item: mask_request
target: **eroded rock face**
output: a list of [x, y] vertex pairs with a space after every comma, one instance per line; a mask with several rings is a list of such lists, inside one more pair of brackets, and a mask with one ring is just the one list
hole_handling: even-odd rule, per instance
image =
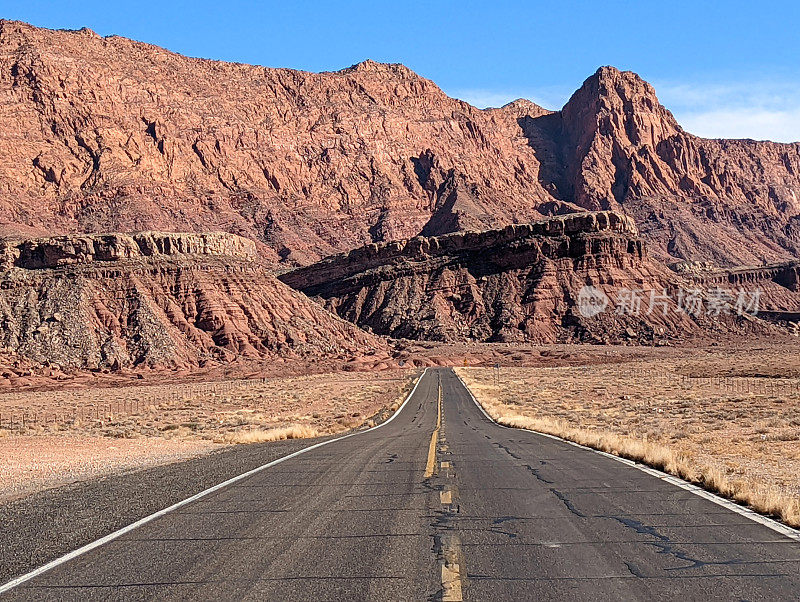
[[187, 368], [244, 358], [254, 359], [358, 356], [386, 349], [385, 342], [334, 316], [315, 303], [278, 281], [254, 259], [254, 242], [233, 235], [144, 232], [135, 234], [88, 235], [29, 240], [4, 240], [0, 246], [5, 263], [0, 276], [0, 342], [5, 350], [37, 363], [65, 368], [128, 368], [136, 366]]
[[142, 232], [130, 234], [113, 233], [103, 234], [70, 235], [35, 239], [19, 239], [7, 238], [0, 241], [0, 265], [6, 268], [17, 267], [28, 269], [55, 268], [72, 265], [164, 256], [172, 258], [197, 255], [230, 257], [245, 260], [255, 260], [258, 255], [255, 243], [242, 237], [223, 233], [180, 233]]
[[562, 110], [554, 113], [522, 99], [499, 109], [481, 110], [446, 96], [436, 85], [403, 67], [367, 61], [342, 71], [319, 74], [193, 59], [119, 37], [103, 38], [89, 31], [51, 31], [3, 20], [0, 24], [0, 223], [0, 233], [33, 236], [78, 232], [147, 230], [230, 231], [257, 241], [261, 255], [272, 261], [301, 266], [366, 244], [468, 229], [487, 229], [585, 209], [623, 209], [636, 219], [654, 257], [673, 260], [709, 260], [721, 265], [754, 264], [792, 259], [800, 247], [800, 145], [701, 139], [682, 131], [645, 81], [607, 66], [588, 79]]
[[[71, 232], [155, 229], [207, 231], [225, 229], [265, 243], [261, 249], [276, 261], [305, 263], [370, 242], [417, 235], [441, 206], [461, 214], [463, 203], [448, 193], [466, 176], [466, 187], [481, 184], [467, 211], [498, 225], [537, 214], [537, 190], [536, 175], [519, 166], [518, 151], [534, 158], [515, 120], [504, 113], [487, 113], [448, 97], [432, 83], [400, 65], [385, 65], [368, 61], [342, 71], [318, 74], [192, 59], [119, 37], [102, 38], [89, 32], [48, 31], [12, 21], [0, 23], [0, 89], [9, 101], [0, 105], [0, 210], [7, 232]], [[504, 182], [503, 186], [485, 186], [490, 181]]]
[[[620, 341], [642, 342], [686, 338], [706, 332], [743, 331], [763, 328], [752, 320], [723, 318], [714, 320], [677, 311], [678, 290], [688, 283], [647, 257], [633, 219], [614, 211], [568, 215], [532, 224], [509, 226], [501, 230], [456, 233], [432, 238], [425, 237], [364, 247], [279, 276], [283, 281], [313, 297], [340, 316], [377, 333], [397, 337], [451, 341], [615, 342]], [[587, 285], [602, 293], [610, 304], [592, 316], [581, 309]], [[623, 291], [637, 291], [641, 310], [616, 313]], [[651, 309], [650, 294], [658, 299]]]
[[722, 269], [702, 264], [680, 264], [669, 266], [675, 271], [683, 274], [693, 283], [706, 288], [739, 289], [759, 292], [759, 308], [767, 312], [787, 314], [793, 316], [790, 321], [798, 322], [800, 314], [800, 261], [792, 261], [760, 266], [743, 266], [732, 269]]
[[708, 260], [721, 265], [758, 264], [800, 254], [800, 143], [786, 144], [748, 140], [707, 140], [683, 131], [668, 110], [661, 106], [652, 87], [634, 73], [603, 67], [583, 84], [560, 112], [565, 155], [565, 196], [575, 203], [590, 210], [624, 208], [636, 221], [655, 256], [661, 259]]

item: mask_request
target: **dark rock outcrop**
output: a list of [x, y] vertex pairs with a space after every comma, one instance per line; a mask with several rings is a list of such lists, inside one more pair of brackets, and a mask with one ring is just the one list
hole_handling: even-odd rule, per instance
[[[758, 291], [760, 308], [764, 311], [784, 313], [794, 315], [800, 314], [800, 260], [759, 266], [742, 266], [731, 269], [720, 269], [708, 264], [696, 263], [679, 263], [669, 266], [695, 284], [707, 288], [712, 287]], [[791, 321], [798, 321], [795, 317]]]
[[130, 234], [113, 233], [105, 234], [91, 234], [32, 239], [18, 239], [8, 238], [0, 240], [0, 266], [7, 268], [16, 267], [28, 269], [57, 268], [72, 265], [89, 264], [143, 258], [198, 256], [226, 257], [252, 261], [257, 259], [256, 244], [252, 241], [238, 236], [222, 233], [179, 233], [141, 232]]
[[[418, 237], [402, 241], [370, 245], [279, 276], [284, 282], [319, 300], [324, 306], [344, 318], [380, 334], [413, 339], [499, 341], [571, 342], [579, 341], [602, 342], [620, 341], [647, 342], [681, 339], [712, 331], [741, 331], [765, 328], [754, 320], [727, 315], [712, 319], [678, 311], [679, 290], [688, 282], [648, 258], [632, 218], [613, 212], [569, 214], [533, 224], [507, 226], [503, 229], [478, 232], [460, 232], [437, 237]], [[581, 309], [587, 285], [600, 292], [608, 304], [602, 312], [587, 316]], [[634, 291], [641, 303], [640, 311], [618, 311], [625, 291]]]

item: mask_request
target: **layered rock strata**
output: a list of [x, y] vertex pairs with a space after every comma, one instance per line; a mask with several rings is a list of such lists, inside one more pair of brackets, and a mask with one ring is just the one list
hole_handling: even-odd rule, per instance
[[135, 234], [110, 234], [3, 241], [0, 245], [0, 341], [5, 351], [42, 365], [81, 369], [149, 367], [188, 368], [243, 358], [262, 359], [357, 356], [387, 350], [384, 342], [333, 315], [280, 282], [254, 259], [254, 242], [233, 235], [144, 232]]
[[[565, 342], [574, 341], [604, 342], [619, 341], [644, 342], [684, 338], [711, 331], [762, 328], [747, 317], [692, 315], [679, 309], [681, 291], [688, 282], [649, 259], [634, 223], [629, 217], [612, 211], [568, 215], [530, 224], [509, 226], [499, 230], [455, 233], [438, 237], [420, 237], [379, 245], [370, 245], [279, 276], [284, 282], [319, 300], [325, 307], [360, 326], [391, 337], [442, 340]], [[593, 312], [592, 303], [604, 305]]]
[[432, 82], [401, 66], [366, 61], [337, 72], [313, 73], [187, 58], [157, 47], [114, 36], [104, 38], [88, 30], [52, 31], [9, 20], [0, 22], [0, 234], [33, 235], [132, 230], [227, 231], [251, 238], [269, 260], [296, 267], [366, 244], [473, 229], [491, 229], [567, 212], [604, 209], [623, 210], [635, 218], [654, 259], [711, 261], [723, 267], [796, 259], [800, 248], [800, 144], [703, 139], [684, 131], [658, 99], [653, 88], [635, 74], [604, 66], [586, 80], [560, 111], [551, 111], [521, 99], [501, 108], [481, 110], [446, 95]]

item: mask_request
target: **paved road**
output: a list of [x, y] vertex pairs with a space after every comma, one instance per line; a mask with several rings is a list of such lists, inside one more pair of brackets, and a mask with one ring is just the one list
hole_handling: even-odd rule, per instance
[[800, 543], [669, 483], [595, 453], [531, 433], [502, 428], [485, 418], [451, 370], [429, 370], [401, 414], [383, 427], [323, 446], [259, 473], [160, 518], [11, 590], [9, 599], [147, 599], [402, 600], [455, 599], [480, 600], [584, 599], [617, 600], [661, 599], [753, 600], [797, 599], [800, 588]]

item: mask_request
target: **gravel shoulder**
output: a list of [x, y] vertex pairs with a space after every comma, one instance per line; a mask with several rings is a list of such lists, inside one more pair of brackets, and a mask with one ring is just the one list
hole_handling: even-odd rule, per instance
[[14, 435], [0, 438], [0, 503], [4, 503], [51, 488], [180, 461], [198, 457], [219, 449], [224, 446], [205, 441], [170, 440], [161, 438], [115, 439], [106, 437], [66, 434], [36, 436]]

